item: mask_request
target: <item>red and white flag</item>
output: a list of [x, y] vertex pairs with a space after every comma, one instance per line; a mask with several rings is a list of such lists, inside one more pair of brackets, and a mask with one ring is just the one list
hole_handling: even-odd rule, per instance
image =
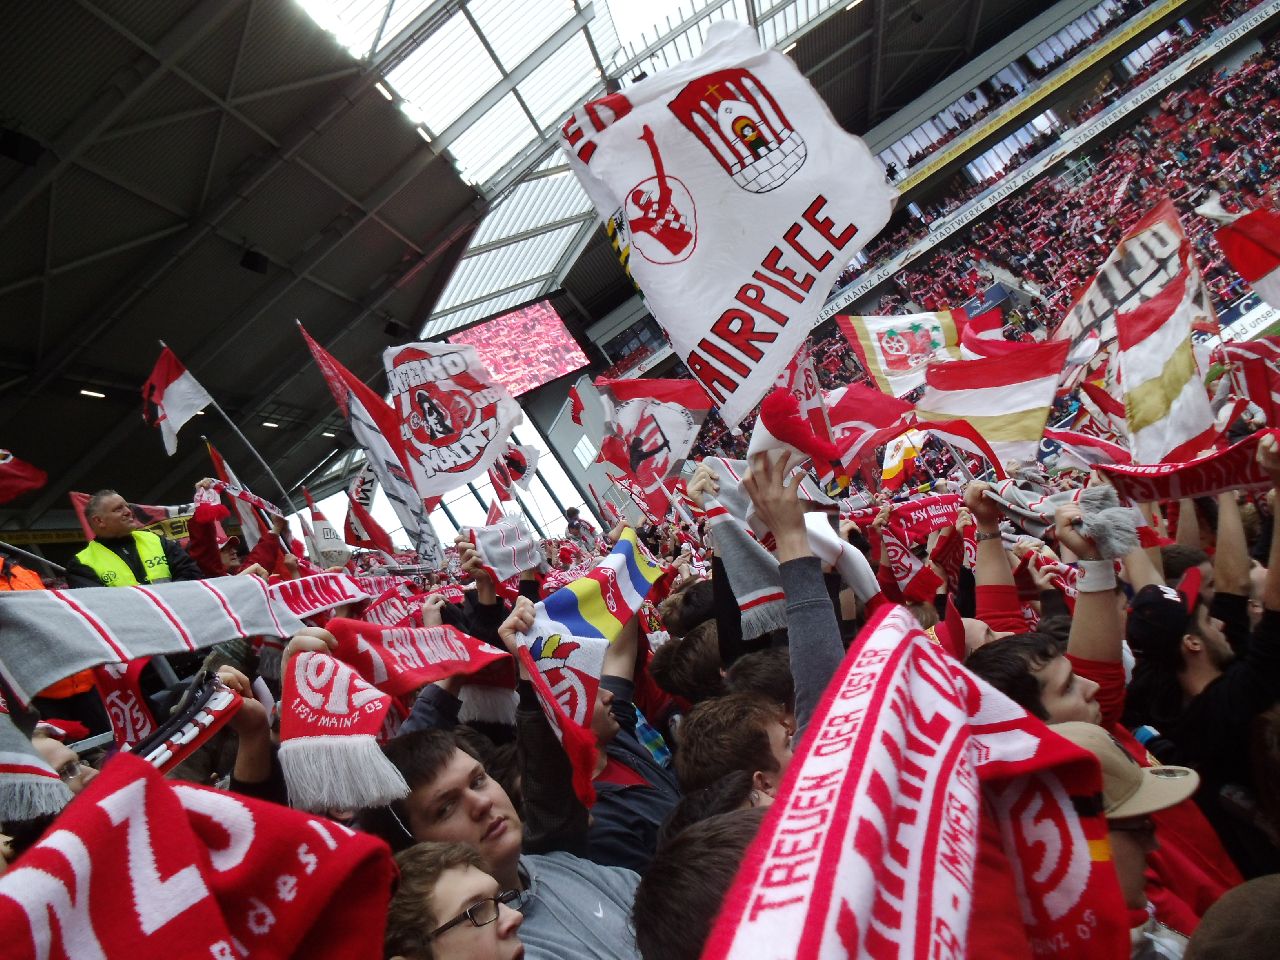
[[852, 258], [888, 222], [896, 192], [886, 185], [883, 170], [864, 143], [838, 127], [822, 99], [787, 56], [761, 48], [756, 31], [746, 25], [723, 19], [709, 26], [702, 54], [576, 110], [561, 129], [561, 144], [586, 192], [619, 240], [619, 248], [655, 319], [663, 326], [678, 356], [707, 390], [728, 425], [736, 425], [764, 397], [779, 370], [804, 341], [832, 285]]
[[922, 420], [943, 421], [962, 419], [971, 425], [989, 444], [1002, 463], [1014, 459], [1025, 463], [1034, 461], [1069, 348], [1065, 342], [1050, 341], [1021, 347], [1016, 365], [1000, 358], [930, 363], [927, 372], [927, 389], [917, 405], [917, 414]]
[[935, 360], [960, 359], [959, 330], [965, 316], [962, 310], [891, 316], [838, 316], [835, 322], [848, 341], [860, 363], [880, 390], [894, 397], [900, 397], [924, 384], [926, 366]]
[[1128, 439], [1134, 462], [1144, 464], [1190, 460], [1212, 445], [1217, 436], [1213, 412], [1192, 348], [1191, 332], [1194, 319], [1196, 290], [1189, 272], [1183, 271], [1181, 282], [1170, 283], [1160, 294], [1145, 301], [1134, 311], [1116, 313], [1121, 381], [1124, 391]]
[[33, 490], [43, 487], [47, 481], [47, 472], [13, 455], [9, 450], [0, 449], [0, 503], [4, 503]]
[[833, 441], [841, 452], [842, 463], [851, 469], [856, 467], [865, 450], [869, 452], [888, 442], [908, 428], [905, 418], [913, 411], [912, 405], [860, 383], [852, 383], [845, 387], [831, 391], [827, 399]]
[[167, 454], [171, 456], [176, 452], [178, 430], [189, 420], [213, 402], [209, 394], [166, 345], [163, 350], [150, 376], [142, 388], [144, 404], [143, 418], [148, 424], [159, 427]]
[[1270, 306], [1280, 308], [1280, 213], [1274, 210], [1263, 208], [1251, 212], [1216, 230], [1215, 238], [1233, 268], [1252, 285], [1258, 296]]
[[697, 381], [685, 379], [653, 380], [601, 380], [594, 383], [604, 412], [605, 432], [596, 462], [610, 464], [623, 472], [642, 494], [650, 512], [664, 516], [671, 505], [668, 493], [663, 491], [663, 482], [678, 473], [711, 406], [711, 402]]
[[304, 487], [303, 492], [310, 511], [312, 524], [310, 528], [311, 541], [308, 545], [312, 561], [322, 567], [344, 566], [351, 558], [351, 552], [336, 529], [315, 503], [308, 489]]
[[398, 436], [402, 439], [413, 483], [421, 496], [442, 495], [483, 474], [504, 451], [512, 429], [522, 420], [521, 409], [502, 384], [492, 377], [472, 345], [422, 342], [388, 348], [382, 355], [390, 387], [390, 399], [399, 423]]
[[409, 458], [400, 439], [400, 421], [380, 396], [355, 376], [326, 351], [299, 325], [300, 330], [356, 440], [366, 452], [366, 458], [406, 533], [414, 545], [420, 561], [436, 568], [444, 567], [444, 553], [430, 520], [423, 496], [411, 480]]
[[377, 488], [377, 479], [367, 459], [361, 469], [353, 479], [348, 488], [348, 510], [344, 525], [344, 538], [346, 543], [352, 546], [378, 550], [390, 556], [396, 552], [390, 536], [371, 514], [372, 504]]

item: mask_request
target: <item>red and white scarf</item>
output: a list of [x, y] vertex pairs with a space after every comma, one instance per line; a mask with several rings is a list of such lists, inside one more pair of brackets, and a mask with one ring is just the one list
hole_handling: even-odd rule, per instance
[[113, 737], [117, 747], [131, 746], [154, 732], [156, 728], [155, 720], [141, 690], [140, 677], [143, 670], [150, 660], [149, 656], [125, 664], [117, 663], [105, 664], [95, 668], [95, 682], [112, 727]]
[[1257, 432], [1224, 450], [1187, 462], [1146, 465], [1100, 464], [1096, 469], [1104, 473], [1122, 496], [1138, 502], [1148, 502], [1212, 496], [1237, 489], [1260, 490], [1272, 486], [1271, 478], [1256, 462], [1256, 446], [1263, 436], [1278, 434], [1274, 428]]
[[364, 590], [356, 578], [340, 573], [322, 573], [273, 583], [269, 588], [274, 601], [286, 607], [299, 619], [311, 617], [337, 607], [370, 599], [372, 595]]
[[[781, 788], [744, 860], [711, 935], [703, 960], [735, 960], [759, 957], [762, 943], [774, 954], [806, 960], [832, 956], [963, 957], [973, 909], [1019, 911], [1030, 938], [1046, 957], [1127, 957], [1127, 918], [1106, 842], [1107, 828], [1098, 798], [1102, 779], [1092, 756], [1065, 741], [931, 643], [905, 608], [891, 607], [876, 615], [855, 641], [828, 688], [785, 775]], [[1019, 896], [1018, 904], [976, 902], [974, 880], [979, 846], [979, 809], [984, 802], [994, 814]], [[1081, 815], [1077, 807], [1091, 805], [1098, 814]]]
[[333, 619], [326, 626], [338, 641], [334, 656], [356, 669], [366, 681], [392, 696], [400, 697], [415, 692], [423, 686], [449, 677], [463, 675], [471, 677], [483, 673], [486, 681], [510, 689], [515, 687], [514, 662], [509, 653], [448, 625], [420, 628], [390, 627], [349, 619]]
[[275, 516], [283, 517], [281, 510], [274, 504], [258, 496], [239, 484], [216, 479], [213, 482], [213, 488], [234, 498]]
[[379, 748], [378, 739], [393, 699], [364, 680], [353, 667], [327, 654], [309, 651], [297, 654], [285, 666], [282, 686], [279, 758], [292, 805], [314, 811], [382, 806], [409, 793], [409, 786]]
[[111, 760], [100, 775], [59, 817], [56, 825], [0, 879], [0, 929], [4, 930], [4, 956], [10, 960], [62, 957], [91, 960], [119, 957], [283, 958], [301, 956], [323, 960], [380, 960], [382, 938], [368, 933], [383, 930], [394, 868], [384, 842], [329, 821], [237, 794], [166, 780], [141, 759], [123, 754]]

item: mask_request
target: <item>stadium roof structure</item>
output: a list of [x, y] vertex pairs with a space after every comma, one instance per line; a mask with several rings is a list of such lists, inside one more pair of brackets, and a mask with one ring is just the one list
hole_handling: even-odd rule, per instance
[[555, 151], [554, 132], [570, 109], [606, 87], [699, 52], [707, 25], [726, 16], [753, 22], [766, 42], [791, 52], [849, 129], [863, 130], [1044, 8], [1043, 0], [710, 0], [639, 47], [620, 46], [604, 0], [51, 0], [0, 8], [0, 445], [49, 471], [48, 487], [0, 509], [0, 533], [38, 526], [69, 489], [119, 488], [137, 503], [186, 502], [192, 481], [209, 469], [198, 436], [207, 432], [256, 491], [275, 495], [265, 476], [212, 414], [187, 427], [172, 460], [140, 418], [140, 389], [164, 339], [231, 416], [290, 488], [351, 441], [294, 327], [295, 318], [358, 375], [381, 387], [380, 351], [392, 343], [442, 334], [563, 285], [587, 315], [631, 293], [583, 194]]
[[[699, 54], [709, 26], [719, 20], [730, 19], [753, 24], [763, 44], [790, 53], [827, 99], [836, 116], [847, 128], [861, 132], [892, 110], [888, 104], [906, 104], [985, 45], [1044, 10], [1046, 3], [1023, 0], [970, 0], [966, 2], [862, 0], [703, 0], [680, 20], [655, 29], [656, 36], [625, 47], [605, 42], [591, 51], [606, 59], [599, 76], [569, 106], [603, 94], [610, 77], [623, 87], [633, 80]], [[421, 332], [424, 337], [435, 338], [560, 287], [594, 238], [600, 247], [587, 266], [596, 283], [605, 278], [614, 297], [628, 293], [625, 279], [616, 267], [602, 266], [608, 251], [590, 201], [554, 148], [502, 199], [474, 237]], [[571, 74], [585, 84], [589, 73], [581, 68]], [[579, 68], [587, 66], [585, 54], [579, 53]]]

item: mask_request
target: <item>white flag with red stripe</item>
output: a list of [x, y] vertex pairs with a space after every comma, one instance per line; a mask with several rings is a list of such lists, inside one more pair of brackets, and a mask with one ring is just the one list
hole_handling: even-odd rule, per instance
[[1251, 284], [1261, 299], [1271, 306], [1280, 308], [1280, 213], [1266, 208], [1253, 211], [1216, 231], [1215, 238], [1233, 268]]
[[150, 376], [142, 388], [144, 404], [144, 420], [150, 425], [159, 427], [167, 454], [171, 456], [176, 452], [178, 431], [188, 421], [213, 402], [211, 396], [166, 345], [163, 350]]

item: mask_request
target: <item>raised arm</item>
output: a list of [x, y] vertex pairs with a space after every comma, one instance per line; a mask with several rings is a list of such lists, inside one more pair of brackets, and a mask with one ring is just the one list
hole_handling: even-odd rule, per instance
[[797, 735], [803, 732], [832, 676], [836, 673], [844, 653], [835, 613], [826, 590], [820, 563], [811, 551], [804, 519], [804, 507], [799, 498], [799, 478], [789, 485], [787, 481], [792, 469], [803, 459], [800, 454], [789, 452], [775, 461], [769, 453], [756, 454], [742, 483], [755, 505], [757, 515], [773, 534], [786, 603], [791, 671], [795, 682]]
[[1123, 628], [1114, 590], [1116, 582], [1112, 561], [1101, 559], [1097, 546], [1077, 528], [1083, 514], [1078, 504], [1071, 503], [1059, 507], [1055, 513], [1055, 529], [1059, 542], [1078, 557], [1081, 575], [1077, 585], [1078, 593], [1068, 641], [1068, 654], [1088, 660], [1103, 661], [1120, 661], [1122, 657]]

